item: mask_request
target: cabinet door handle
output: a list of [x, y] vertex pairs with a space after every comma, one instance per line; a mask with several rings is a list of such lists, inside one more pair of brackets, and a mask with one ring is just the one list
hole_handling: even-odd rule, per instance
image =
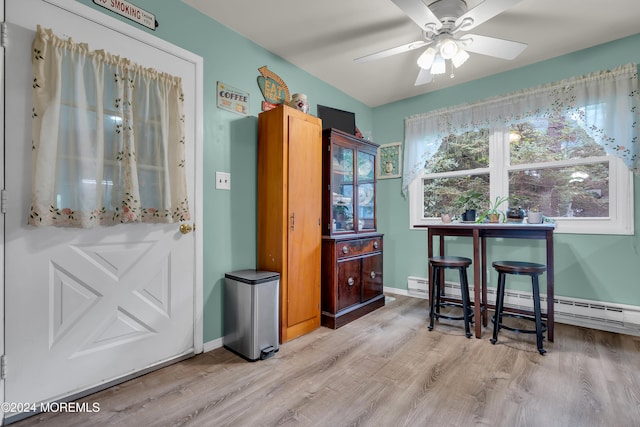
[[351, 277], [349, 277], [347, 282], [348, 284], [348, 286], [353, 286], [355, 284], [355, 280]]
[[375, 271], [371, 271], [370, 274], [371, 279], [375, 279], [376, 275]]
[[342, 250], [343, 254], [347, 254], [349, 251], [349, 250], [348, 246], [344, 245], [346, 246], [343, 246]]
[[291, 226], [290, 224], [290, 229], [293, 231], [295, 228], [295, 213], [292, 213], [290, 218]]
[[379, 245], [378, 241], [374, 241], [373, 245], [374, 249], [378, 249]]

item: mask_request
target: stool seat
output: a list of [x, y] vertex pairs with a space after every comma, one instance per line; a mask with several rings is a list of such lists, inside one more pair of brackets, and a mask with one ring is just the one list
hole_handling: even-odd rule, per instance
[[541, 274], [545, 272], [546, 268], [544, 265], [535, 263], [528, 262], [514, 261], [496, 261], [491, 265], [499, 272], [504, 272], [510, 274], [524, 274], [528, 275], [533, 274]]
[[[496, 309], [493, 318], [494, 327], [493, 332], [493, 336], [490, 340], [493, 345], [497, 342], [499, 330], [503, 328], [517, 332], [530, 333], [536, 333], [538, 352], [543, 355], [546, 351], [543, 347], [543, 332], [547, 331], [546, 325], [542, 321], [538, 276], [546, 271], [546, 266], [536, 263], [517, 261], [495, 261], [492, 265], [498, 273], [498, 285], [496, 297]], [[527, 275], [531, 277], [532, 285], [532, 293], [534, 309], [534, 318], [515, 314], [503, 313], [504, 306], [505, 278], [507, 274], [522, 275]], [[535, 330], [527, 330], [508, 327], [502, 324], [502, 320], [503, 316], [508, 316], [535, 321]]]
[[434, 256], [429, 259], [432, 266], [443, 267], [448, 268], [467, 267], [471, 265], [472, 261], [468, 258], [455, 256]]
[[[453, 320], [464, 320], [465, 332], [467, 338], [471, 338], [469, 324], [473, 315], [473, 311], [470, 304], [470, 299], [468, 287], [467, 269], [472, 263], [471, 259], [463, 257], [453, 256], [434, 256], [429, 259], [429, 263], [432, 269], [432, 275], [430, 279], [430, 321], [428, 329], [433, 330], [435, 318], [443, 318]], [[444, 269], [457, 269], [459, 272], [462, 303], [441, 301], [440, 296], [444, 289], [444, 283], [441, 283], [441, 278], [444, 274]], [[455, 316], [440, 313], [440, 307], [457, 307], [462, 308], [463, 316]]]

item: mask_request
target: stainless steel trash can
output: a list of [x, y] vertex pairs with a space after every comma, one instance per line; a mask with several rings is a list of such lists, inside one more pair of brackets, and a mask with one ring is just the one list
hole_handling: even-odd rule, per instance
[[223, 346], [250, 361], [254, 361], [271, 357], [279, 350], [278, 323], [278, 313], [279, 273], [259, 270], [241, 270], [225, 274], [225, 284], [224, 329]]

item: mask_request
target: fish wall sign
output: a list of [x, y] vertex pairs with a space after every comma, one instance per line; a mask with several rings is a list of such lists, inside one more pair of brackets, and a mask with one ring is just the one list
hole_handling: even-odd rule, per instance
[[261, 75], [257, 79], [258, 85], [261, 91], [265, 101], [262, 102], [262, 111], [266, 111], [271, 109], [280, 104], [287, 104], [290, 100], [290, 93], [286, 84], [279, 76], [268, 69], [266, 65], [258, 69]]

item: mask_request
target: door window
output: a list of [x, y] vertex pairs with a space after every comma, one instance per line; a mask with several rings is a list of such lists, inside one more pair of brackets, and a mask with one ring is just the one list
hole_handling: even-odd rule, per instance
[[32, 60], [34, 76], [33, 91], [32, 200], [29, 223], [35, 226], [57, 226], [88, 227], [129, 222], [175, 222], [190, 219], [185, 170], [184, 98], [180, 78], [152, 69], [142, 67], [126, 59], [101, 51], [90, 51], [88, 46], [59, 38], [52, 31], [37, 27]]

